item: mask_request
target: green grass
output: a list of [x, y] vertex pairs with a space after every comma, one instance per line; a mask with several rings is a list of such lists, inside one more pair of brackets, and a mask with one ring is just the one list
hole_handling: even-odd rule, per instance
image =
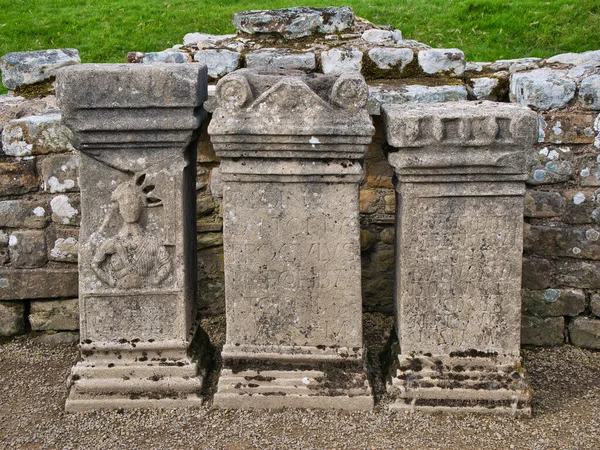
[[199, 0], [0, 0], [0, 55], [10, 52], [63, 47], [73, 47], [80, 50], [83, 62], [124, 62], [128, 51], [159, 51], [181, 42], [185, 33], [196, 31], [215, 33], [229, 33], [234, 31], [231, 21], [232, 13], [249, 9], [268, 9], [302, 5], [313, 6], [352, 6], [356, 14], [379, 24], [391, 24], [402, 30], [404, 38], [417, 40], [436, 47], [457, 47], [462, 49], [470, 62], [530, 56], [546, 57], [563, 52], [578, 52], [600, 48], [600, 0], [401, 0], [291, 1], [242, 1], [222, 0], [218, 2]]

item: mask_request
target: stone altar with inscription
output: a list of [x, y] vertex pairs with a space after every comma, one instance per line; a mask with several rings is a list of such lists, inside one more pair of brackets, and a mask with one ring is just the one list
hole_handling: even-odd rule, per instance
[[70, 393], [66, 403], [67, 412], [106, 408], [194, 406], [201, 404], [200, 391], [203, 382], [206, 336], [197, 324], [195, 302], [196, 277], [195, 196], [195, 137], [205, 114], [201, 103], [206, 99], [207, 79], [205, 66], [168, 64], [150, 66], [85, 64], [64, 69], [57, 76], [57, 91], [64, 124], [73, 131], [73, 143], [81, 153], [80, 177], [82, 217], [79, 243], [81, 361], [74, 366], [69, 377]]
[[525, 416], [531, 415], [531, 393], [520, 359], [521, 266], [523, 239], [523, 198], [527, 176], [526, 155], [537, 138], [536, 114], [524, 107], [487, 102], [453, 104], [389, 105], [382, 107], [386, 138], [391, 147], [388, 159], [396, 173], [396, 330], [400, 348], [396, 347], [388, 391], [397, 398], [391, 408], [504, 413]]
[[359, 231], [358, 184], [362, 176], [361, 161], [375, 131], [366, 108], [367, 87], [362, 76], [354, 74], [337, 77], [321, 75], [307, 76], [301, 73], [263, 74], [241, 70], [222, 79], [217, 86], [218, 105], [208, 129], [216, 152], [222, 157], [221, 172], [224, 183], [224, 233], [227, 333], [223, 354], [223, 367], [214, 401], [215, 406], [229, 408], [264, 408], [303, 407], [367, 410], [373, 408], [373, 399], [364, 361], [362, 330], [361, 270]]

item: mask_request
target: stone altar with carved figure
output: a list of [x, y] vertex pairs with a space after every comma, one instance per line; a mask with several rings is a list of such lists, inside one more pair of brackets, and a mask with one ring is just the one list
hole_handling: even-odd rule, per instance
[[537, 115], [526, 108], [489, 102], [386, 106], [382, 108], [386, 137], [390, 148], [388, 159], [396, 174], [396, 330], [399, 346], [394, 346], [392, 371], [387, 389], [396, 399], [391, 408], [430, 411], [466, 411], [527, 416], [531, 415], [531, 392], [520, 358], [521, 299], [521, 272], [523, 241], [523, 198], [527, 176], [526, 154], [537, 140]]
[[242, 69], [222, 79], [217, 86], [218, 105], [208, 129], [216, 152], [222, 159], [220, 170], [223, 180], [225, 275], [227, 326], [226, 342], [223, 351], [223, 367], [214, 401], [215, 406], [227, 408], [336, 408], [354, 410], [370, 410], [374, 405], [366, 369], [362, 335], [362, 313], [358, 194], [358, 185], [363, 174], [361, 164], [374, 130], [366, 108], [367, 87], [362, 76], [354, 74], [339, 76], [307, 76], [299, 72], [263, 74]]
[[57, 77], [57, 91], [64, 123], [73, 133], [73, 142], [81, 153], [80, 176], [82, 216], [79, 244], [81, 359], [73, 368], [69, 377], [70, 393], [66, 403], [67, 412], [106, 408], [195, 406], [201, 404], [200, 392], [203, 382], [208, 344], [205, 333], [198, 327], [195, 302], [196, 275], [195, 198], [195, 140], [205, 114], [201, 106], [206, 97], [206, 70], [203, 66], [170, 64], [151, 66], [85, 64], [64, 69]]

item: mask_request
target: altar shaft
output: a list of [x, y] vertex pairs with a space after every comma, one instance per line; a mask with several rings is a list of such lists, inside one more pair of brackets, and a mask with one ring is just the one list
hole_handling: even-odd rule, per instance
[[224, 181], [224, 235], [227, 332], [223, 354], [223, 367], [214, 401], [218, 407], [243, 408], [313, 407], [367, 410], [373, 408], [373, 399], [365, 368], [362, 335], [362, 309], [358, 185], [362, 176], [361, 162], [374, 130], [366, 108], [367, 86], [360, 75], [309, 77], [300, 73], [263, 75], [248, 71], [239, 71], [220, 80], [217, 86], [218, 105], [208, 129], [215, 149], [222, 160], [220, 171]]

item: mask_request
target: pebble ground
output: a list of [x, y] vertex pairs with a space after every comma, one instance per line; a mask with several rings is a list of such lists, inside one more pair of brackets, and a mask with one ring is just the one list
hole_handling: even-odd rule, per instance
[[[0, 342], [0, 449], [214, 449], [404, 449], [600, 449], [600, 354], [568, 346], [554, 348], [524, 350], [524, 361], [535, 392], [534, 418], [522, 420], [506, 417], [391, 412], [387, 410], [385, 395], [381, 396], [375, 411], [355, 413], [307, 410], [261, 411], [212, 410], [209, 402], [200, 409], [162, 410], [132, 410], [68, 414], [63, 411], [67, 391], [65, 381], [68, 371], [78, 356], [75, 345], [48, 346], [27, 336]], [[366, 315], [365, 320], [365, 339], [373, 354], [380, 350], [389, 335], [390, 319], [376, 315]], [[218, 318], [205, 320], [203, 324], [216, 344], [222, 344], [225, 321]]]

